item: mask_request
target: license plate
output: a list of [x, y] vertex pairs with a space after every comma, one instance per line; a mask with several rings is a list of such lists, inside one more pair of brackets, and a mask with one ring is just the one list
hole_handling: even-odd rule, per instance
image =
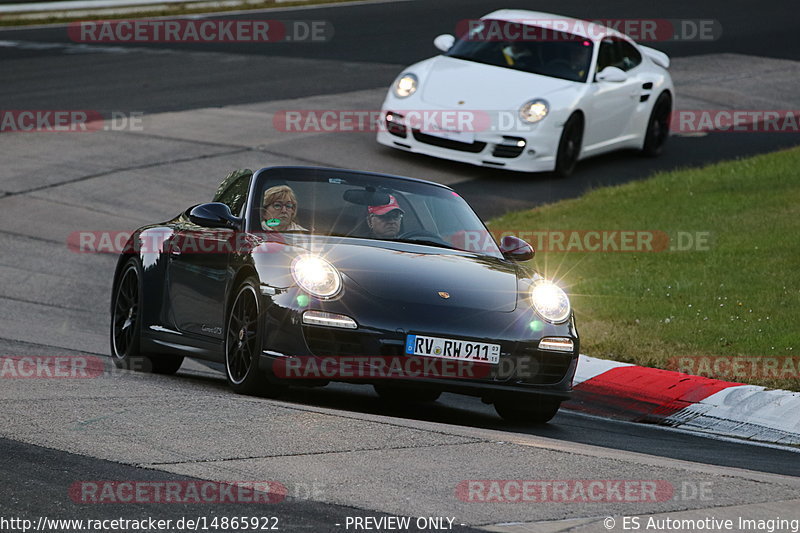
[[460, 142], [468, 144], [474, 143], [475, 136], [473, 132], [466, 132], [442, 130], [432, 128], [425, 132], [429, 135]]
[[407, 335], [405, 354], [414, 355], [489, 363], [494, 364], [499, 363], [500, 345], [461, 340], [432, 337], [417, 335]]

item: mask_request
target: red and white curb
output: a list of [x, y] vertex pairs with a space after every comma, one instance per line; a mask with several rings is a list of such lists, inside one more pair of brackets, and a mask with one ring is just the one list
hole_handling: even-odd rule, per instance
[[670, 371], [643, 367], [580, 355], [574, 383], [573, 397], [562, 407], [591, 414], [625, 420], [658, 424], [711, 434], [785, 445], [800, 445], [800, 393], [718, 380]]

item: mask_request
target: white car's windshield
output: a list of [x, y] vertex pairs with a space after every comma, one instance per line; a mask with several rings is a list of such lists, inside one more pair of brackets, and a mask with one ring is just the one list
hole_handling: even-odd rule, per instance
[[[586, 81], [591, 63], [593, 44], [591, 40], [573, 34], [511, 22], [495, 20], [482, 20], [479, 24], [475, 25], [453, 45], [446, 55], [455, 58], [552, 77], [581, 82]], [[514, 36], [513, 40], [508, 38]]]

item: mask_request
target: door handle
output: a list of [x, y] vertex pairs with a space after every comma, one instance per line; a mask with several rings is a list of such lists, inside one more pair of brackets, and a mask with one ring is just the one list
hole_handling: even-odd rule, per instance
[[171, 256], [180, 256], [182, 253], [181, 246], [177, 244], [173, 238], [169, 242], [169, 252]]

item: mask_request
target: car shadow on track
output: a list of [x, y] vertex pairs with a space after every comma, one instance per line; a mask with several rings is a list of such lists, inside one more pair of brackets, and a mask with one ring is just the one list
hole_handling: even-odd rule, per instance
[[[387, 401], [378, 397], [372, 386], [346, 383], [332, 383], [324, 387], [291, 387], [280, 396], [278, 400], [294, 403], [299, 407], [306, 406], [340, 410], [349, 412], [388, 416], [412, 420], [507, 431], [557, 438], [566, 437], [566, 433], [559, 425], [559, 414], [551, 423], [529, 426], [511, 423], [503, 420], [498, 416], [491, 405], [484, 404], [477, 398], [445, 393], [438, 401], [429, 403], [411, 402], [406, 403]], [[217, 377], [206, 375], [179, 373], [175, 378], [190, 381], [221, 391], [228, 390], [223, 373]], [[222, 373], [225, 369], [221, 364], [202, 362], [207, 366]]]
[[[484, 404], [477, 398], [445, 393], [438, 401], [431, 403], [392, 403], [380, 399], [371, 386], [340, 383], [332, 383], [325, 387], [312, 388], [292, 387], [278, 399], [289, 404], [289, 408], [302, 409], [306, 407], [341, 410], [343, 415], [358, 418], [360, 414], [380, 415], [402, 419], [502, 431], [548, 438], [568, 443], [586, 444], [614, 450], [622, 450], [701, 463], [740, 468], [745, 463], [750, 470], [800, 476], [800, 465], [796, 451], [755, 446], [750, 443], [720, 440], [655, 426], [587, 416], [563, 409], [548, 424], [527, 426], [503, 421], [495, 412], [492, 406]], [[249, 396], [238, 397], [229, 390], [222, 372], [218, 376], [184, 373], [167, 378], [229, 394], [232, 398], [245, 398], [249, 401], [270, 401]], [[203, 363], [215, 370], [224, 371], [222, 365]]]

